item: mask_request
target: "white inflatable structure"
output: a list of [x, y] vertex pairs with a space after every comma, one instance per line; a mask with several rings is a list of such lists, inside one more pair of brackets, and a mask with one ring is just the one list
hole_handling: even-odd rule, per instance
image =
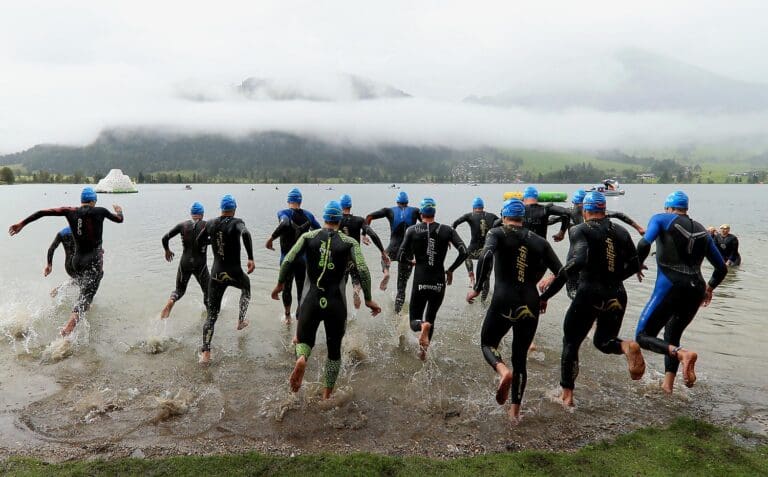
[[119, 169], [112, 169], [104, 178], [99, 181], [95, 188], [96, 193], [134, 193], [138, 192], [135, 183]]

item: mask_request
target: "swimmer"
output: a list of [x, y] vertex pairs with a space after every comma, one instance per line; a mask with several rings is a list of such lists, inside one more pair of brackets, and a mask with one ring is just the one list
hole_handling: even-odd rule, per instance
[[[297, 325], [296, 363], [289, 380], [291, 391], [298, 392], [302, 384], [308, 360], [315, 344], [316, 334], [321, 322], [324, 326], [328, 353], [323, 376], [323, 399], [330, 399], [341, 367], [341, 345], [345, 330], [347, 311], [345, 300], [345, 290], [348, 267], [353, 267], [359, 279], [366, 305], [375, 317], [382, 309], [372, 300], [370, 275], [358, 242], [338, 230], [343, 216], [341, 205], [334, 200], [325, 205], [323, 217], [324, 221], [323, 228], [304, 233], [286, 255], [281, 266], [277, 284], [270, 295], [277, 301], [287, 282], [292, 262], [302, 257], [306, 257], [306, 278], [309, 288], [302, 298]], [[305, 277], [295, 277], [303, 280]]]
[[[708, 306], [712, 299], [713, 291], [722, 281], [727, 273], [727, 267], [714, 241], [705, 228], [688, 216], [689, 198], [683, 191], [675, 191], [667, 196], [664, 206], [665, 212], [651, 217], [646, 233], [640, 240], [637, 247], [641, 264], [648, 256], [652, 243], [656, 243], [657, 277], [653, 294], [641, 313], [636, 332], [636, 339], [642, 348], [665, 355], [665, 377], [661, 388], [667, 393], [672, 393], [679, 365], [683, 364], [683, 378], [686, 386], [691, 387], [696, 382], [695, 365], [698, 357], [697, 353], [681, 346], [682, 334], [695, 316], [700, 306]], [[715, 269], [706, 283], [701, 272], [701, 263], [705, 257]], [[663, 327], [665, 331], [663, 340], [657, 337]]]
[[726, 224], [722, 224], [719, 228], [720, 232], [719, 246], [724, 260], [728, 266], [739, 266], [741, 263], [741, 257], [738, 250], [739, 246], [739, 242], [737, 237], [730, 233], [730, 225]]
[[[475, 283], [475, 275], [473, 269], [473, 261], [478, 259], [485, 243], [485, 239], [488, 232], [498, 218], [495, 214], [484, 211], [484, 202], [481, 197], [477, 197], [473, 200], [472, 207], [472, 212], [463, 215], [453, 222], [452, 226], [455, 230], [460, 224], [467, 222], [470, 228], [471, 236], [470, 243], [467, 250], [468, 256], [465, 262], [470, 282], [470, 287], [474, 287]], [[483, 285], [483, 292], [481, 298], [483, 301], [488, 297], [489, 289], [490, 274], [487, 281]]]
[[[72, 264], [72, 258], [75, 253], [76, 244], [70, 227], [68, 226], [57, 233], [47, 252], [47, 263], [42, 274], [46, 277], [52, 272], [53, 266], [53, 259], [55, 252], [59, 245], [63, 246], [65, 255], [64, 264], [67, 275], [74, 281], [76, 274]], [[66, 284], [62, 284], [52, 289], [50, 296], [55, 297], [59, 291]]]

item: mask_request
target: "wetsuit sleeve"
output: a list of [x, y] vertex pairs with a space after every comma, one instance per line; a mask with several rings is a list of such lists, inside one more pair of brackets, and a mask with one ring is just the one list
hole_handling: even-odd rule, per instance
[[271, 235], [271, 237], [273, 240], [278, 238], [282, 236], [286, 231], [290, 229], [291, 218], [287, 214], [282, 214], [278, 216], [279, 220], [279, 224], [278, 225]]
[[122, 212], [119, 214], [115, 214], [110, 211], [107, 209], [102, 207], [101, 210], [101, 215], [105, 218], [113, 222], [118, 223], [122, 223], [124, 220], [124, 216]]
[[451, 229], [451, 236], [450, 241], [457, 250], [458, 254], [457, 258], [449, 268], [448, 271], [453, 272], [465, 261], [468, 254], [466, 246], [455, 229]]
[[624, 261], [625, 267], [624, 272], [621, 277], [622, 281], [630, 277], [640, 271], [640, 263], [637, 250], [628, 232], [624, 231], [621, 235], [622, 249], [624, 252]]
[[706, 258], [714, 268], [712, 275], [708, 283], [709, 286], [714, 289], [720, 284], [727, 274], [728, 269], [722, 256], [719, 251], [717, 246], [711, 236], [707, 236], [707, 241]]
[[606, 217], [610, 218], [614, 218], [620, 220], [628, 225], [633, 227], [637, 227], [638, 223], [630, 217], [624, 213], [619, 211], [606, 211]]
[[461, 224], [469, 221], [470, 214], [464, 214], [453, 222], [452, 227], [453, 228], [455, 229], [457, 227]]
[[308, 219], [310, 223], [310, 229], [312, 230], [319, 229], [322, 227], [321, 226], [312, 213], [308, 212], [309, 211], [304, 211], [305, 215]]
[[48, 265], [52, 265], [53, 258], [55, 251], [61, 243], [62, 242], [60, 233], [57, 233], [47, 252], [47, 263]]
[[552, 247], [549, 243], [545, 241], [545, 250], [543, 256], [543, 260], [545, 265], [553, 274], [557, 275], [562, 270], [563, 266], [561, 262], [554, 251]]
[[492, 231], [486, 235], [484, 247], [479, 257], [477, 265], [477, 275], [474, 287], [473, 288], [477, 293], [482, 292], [483, 286], [490, 274], [493, 267], [494, 257], [498, 242], [497, 234]]
[[254, 261], [253, 250], [252, 239], [251, 235], [244, 222], [239, 222], [237, 228], [238, 231], [240, 231], [243, 242], [247, 255], [249, 261]]
[[661, 219], [659, 215], [657, 214], [650, 219], [645, 235], [639, 240], [637, 247], [639, 263], [642, 264], [650, 253], [651, 245], [655, 241], [662, 229]]
[[739, 254], [738, 249], [739, 245], [738, 238], [734, 236], [733, 235], [732, 244], [733, 242], [733, 247], [732, 252], [729, 256], [725, 258], [726, 260], [735, 261], [738, 256], [739, 258]]
[[177, 235], [181, 233], [182, 229], [182, 225], [183, 224], [179, 223], [162, 237], [161, 239], [164, 250], [170, 251], [169, 247], [169, 243], [170, 239]]
[[371, 290], [371, 275], [364, 259], [360, 245], [355, 239], [348, 238], [350, 243], [352, 244], [352, 259], [358, 272], [358, 276], [363, 293], [365, 301], [368, 301], [372, 299]]
[[502, 224], [502, 220], [501, 218], [497, 218], [493, 223], [492, 228], [500, 227]]
[[406, 231], [404, 238], [397, 255], [397, 261], [401, 262], [405, 262], [410, 261], [413, 255], [412, 246], [412, 237], [414, 233], [414, 229], [409, 227]]
[[301, 235], [297, 241], [284, 258], [279, 270], [278, 283], [285, 283], [288, 276], [291, 271], [291, 264], [295, 261], [296, 257], [302, 255], [308, 243], [311, 232], [306, 233]]
[[368, 225], [364, 223], [362, 227], [362, 231], [363, 235], [367, 235], [377, 248], [382, 252], [385, 250], [382, 242], [380, 238], [372, 228]]
[[71, 212], [75, 211], [76, 209], [72, 207], [59, 207], [61, 208], [56, 208], [40, 210], [32, 214], [20, 222], [25, 226], [45, 216], [67, 216]]
[[568, 229], [570, 222], [570, 216], [569, 212], [565, 208], [551, 204], [547, 205], [547, 211], [548, 217], [554, 215], [560, 217], [561, 226], [559, 231], [564, 233]]
[[550, 286], [541, 296], [540, 299], [546, 301], [557, 293], [565, 284], [570, 276], [577, 276], [581, 269], [587, 264], [588, 252], [588, 243], [582, 232], [577, 228], [571, 229], [570, 237], [571, 249], [568, 255], [570, 258], [564, 267], [558, 273], [556, 278]]
[[391, 210], [387, 208], [382, 208], [382, 209], [372, 212], [366, 216], [365, 222], [367, 226], [374, 220], [388, 217], [388, 214]]

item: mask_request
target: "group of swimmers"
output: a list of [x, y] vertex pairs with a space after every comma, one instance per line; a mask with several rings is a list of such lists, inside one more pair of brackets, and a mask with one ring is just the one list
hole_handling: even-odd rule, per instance
[[[347, 317], [346, 284], [351, 277], [355, 309], [364, 302], [374, 316], [382, 311], [371, 295], [371, 275], [359, 246], [373, 242], [380, 252], [383, 276], [379, 289], [387, 290], [392, 260], [398, 264], [395, 312], [402, 312], [408, 280], [413, 270], [409, 315], [411, 329], [418, 333], [419, 357], [425, 359], [435, 328], [436, 317], [455, 270], [465, 263], [472, 288], [465, 299], [470, 303], [489, 295], [491, 270], [496, 280], [481, 330], [481, 347], [484, 358], [500, 377], [495, 399], [502, 406], [510, 399], [509, 419], [517, 422], [527, 379], [526, 360], [537, 328], [539, 315], [547, 310], [547, 302], [565, 286], [572, 301], [564, 317], [561, 368], [562, 403], [573, 407], [573, 393], [579, 370], [578, 348], [595, 324], [594, 345], [603, 353], [625, 355], [632, 380], [641, 379], [646, 368], [641, 349], [665, 355], [664, 391], [671, 393], [680, 364], [685, 385], [694, 385], [697, 354], [681, 346], [681, 336], [701, 305], [707, 306], [731, 264], [737, 264], [731, 256], [723, 259], [724, 242], [688, 216], [688, 195], [678, 190], [666, 197], [664, 212], [653, 216], [645, 229], [623, 213], [607, 211], [603, 193], [576, 191], [570, 208], [539, 203], [536, 187], [526, 187], [522, 199], [505, 200], [499, 216], [485, 210], [483, 199], [475, 197], [471, 211], [449, 225], [436, 222], [437, 202], [425, 196], [418, 207], [411, 207], [406, 192], [398, 192], [394, 207], [386, 207], [362, 217], [351, 214], [352, 199], [348, 194], [325, 205], [321, 224], [312, 213], [301, 208], [302, 194], [296, 187], [287, 194], [287, 207], [277, 213], [278, 225], [264, 246], [270, 250], [278, 238], [281, 247], [279, 275], [271, 296], [277, 301], [282, 294], [285, 322], [291, 323], [292, 285], [295, 281], [297, 297], [295, 347], [296, 361], [288, 382], [293, 392], [299, 391], [320, 323], [324, 324], [328, 353], [323, 376], [323, 398], [330, 398], [341, 367], [341, 347]], [[237, 203], [230, 194], [221, 199], [219, 216], [205, 222], [203, 205], [195, 201], [190, 210], [191, 218], [173, 227], [161, 240], [167, 261], [174, 259], [169, 240], [179, 234], [183, 247], [175, 288], [159, 316], [167, 318], [194, 275], [202, 290], [207, 312], [199, 361], [205, 365], [211, 360], [211, 342], [225, 289], [232, 286], [241, 290], [237, 330], [245, 328], [250, 295], [250, 275], [254, 270], [252, 238], [244, 222], [235, 216]], [[41, 210], [9, 228], [9, 234], [16, 235], [28, 224], [44, 216], [64, 216], [70, 226], [58, 233], [49, 251], [44, 275], [51, 272], [53, 252], [60, 242], [65, 245], [67, 271], [81, 290], [61, 335], [68, 337], [90, 305], [102, 279], [102, 230], [104, 220], [123, 223], [123, 210], [115, 204], [114, 213], [96, 205], [96, 193], [88, 186], [81, 192], [81, 206]], [[657, 276], [655, 288], [639, 319], [634, 340], [618, 338], [627, 302], [623, 281], [634, 275], [641, 281], [652, 243], [656, 244]], [[564, 266], [546, 239], [548, 224], [561, 224], [553, 239], [560, 242], [569, 233], [570, 245]], [[384, 217], [390, 224], [390, 241], [386, 250], [370, 223]], [[502, 339], [512, 329], [512, 358], [507, 364], [498, 349]], [[625, 221], [642, 235], [636, 247], [626, 229], [610, 219]], [[463, 223], [469, 224], [472, 240], [467, 248], [456, 230]], [[701, 274], [701, 264], [705, 257], [715, 269], [707, 282]], [[444, 262], [451, 245], [458, 254], [447, 270]], [[241, 241], [247, 255], [247, 270], [241, 268]], [[209, 274], [207, 250], [209, 245], [215, 258]], [[722, 236], [729, 237], [729, 227], [724, 226]]]

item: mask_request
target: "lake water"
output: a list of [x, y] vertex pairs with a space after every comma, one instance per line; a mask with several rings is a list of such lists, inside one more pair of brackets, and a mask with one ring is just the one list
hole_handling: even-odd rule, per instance
[[[52, 276], [42, 278], [46, 251], [56, 232], [66, 225], [62, 218], [46, 218], [28, 226], [19, 236], [1, 238], [0, 305], [0, 446], [5, 453], [24, 452], [73, 456], [141, 448], [157, 453], [228, 451], [255, 448], [278, 453], [364, 450], [394, 454], [450, 455], [529, 448], [572, 448], [645, 425], [664, 424], [679, 415], [700, 417], [765, 434], [768, 430], [768, 374], [765, 348], [768, 253], [768, 188], [761, 185], [684, 185], [691, 199], [691, 216], [706, 226], [728, 222], [740, 241], [743, 265], [729, 273], [709, 308], [702, 308], [684, 335], [684, 344], [699, 352], [697, 385], [689, 390], [680, 386], [671, 398], [661, 394], [662, 356], [645, 353], [649, 369], [641, 382], [629, 381], [624, 358], [599, 354], [587, 339], [581, 349], [581, 371], [576, 388], [577, 409], [568, 413], [557, 402], [562, 319], [569, 302], [564, 291], [552, 300], [537, 333], [538, 350], [529, 356], [529, 375], [521, 425], [510, 429], [494, 400], [495, 376], [480, 354], [479, 335], [485, 308], [464, 302], [469, 283], [463, 267], [458, 270], [437, 319], [434, 341], [426, 364], [415, 358], [416, 338], [393, 312], [394, 279], [386, 293], [375, 288], [381, 277], [376, 247], [363, 247], [375, 282], [374, 298], [385, 309], [379, 317], [350, 313], [343, 366], [333, 406], [317, 401], [326, 346], [321, 328], [302, 391], [296, 396], [288, 392], [287, 379], [294, 362], [290, 341], [294, 329], [280, 323], [282, 304], [268, 298], [278, 273], [278, 254], [262, 246], [276, 224], [275, 210], [283, 207], [289, 186], [196, 185], [188, 192], [180, 185], [142, 185], [138, 194], [99, 197], [102, 207], [118, 202], [126, 212], [124, 224], [104, 223], [105, 275], [91, 311], [80, 327], [71, 357], [55, 362], [46, 350], [65, 321], [77, 291], [69, 289], [52, 300], [49, 290], [64, 281], [63, 251], [58, 249]], [[235, 330], [239, 292], [229, 289], [213, 342], [213, 366], [202, 370], [196, 363], [204, 318], [201, 294], [194, 279], [168, 321], [161, 323], [157, 318], [175, 284], [177, 262], [165, 263], [160, 237], [185, 217], [194, 200], [204, 203], [209, 218], [215, 215], [222, 194], [231, 192], [240, 204], [236, 214], [245, 220], [254, 238], [256, 270], [252, 276], [251, 326], [240, 333]], [[80, 185], [0, 186], [0, 224], [6, 227], [41, 208], [77, 204]], [[439, 222], [449, 223], [469, 210], [473, 196], [484, 196], [488, 210], [499, 210], [504, 192], [521, 186], [403, 185], [415, 204], [426, 194], [437, 199]], [[324, 203], [346, 192], [354, 196], [353, 212], [360, 215], [393, 203], [396, 192], [385, 185], [312, 185], [303, 185], [304, 208], [319, 214]], [[627, 185], [625, 197], [609, 198], [609, 209], [622, 210], [645, 226], [674, 185]], [[645, 282], [626, 281], [630, 301], [620, 336], [632, 337], [639, 314], [653, 289], [655, 267], [651, 258]], [[385, 220], [373, 223], [386, 246], [389, 234]], [[538, 189], [573, 192], [574, 185], [540, 185]], [[568, 240], [553, 245], [564, 260]], [[181, 247], [177, 237], [170, 245], [179, 257]], [[463, 225], [459, 232], [468, 243], [470, 230]], [[507, 338], [503, 354], [510, 354]]]

